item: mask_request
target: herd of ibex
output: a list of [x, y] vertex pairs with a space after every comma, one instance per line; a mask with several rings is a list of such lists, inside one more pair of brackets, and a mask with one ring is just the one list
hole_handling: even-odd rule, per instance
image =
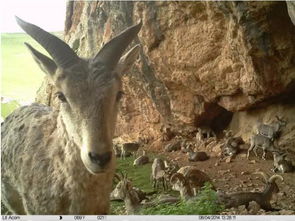
[[[128, 214], [135, 214], [143, 205], [142, 200], [146, 199], [147, 194], [134, 187], [126, 175], [115, 174], [115, 155], [123, 160], [132, 154], [138, 156], [132, 165], [137, 166], [151, 163], [150, 159], [145, 151], [138, 157], [141, 143], [125, 143], [116, 145], [112, 143], [118, 109], [118, 104], [122, 95], [122, 75], [127, 73], [136, 59], [141, 49], [139, 45], [135, 45], [122, 57], [125, 50], [137, 36], [141, 28], [141, 22], [127, 29], [104, 45], [94, 58], [87, 59], [78, 57], [74, 51], [64, 42], [55, 36], [32, 24], [16, 18], [17, 22], [23, 30], [43, 46], [52, 58], [46, 56], [35, 49], [29, 44], [25, 43], [38, 65], [46, 73], [58, 92], [56, 94], [60, 101], [60, 110], [56, 111], [47, 106], [35, 104], [19, 108], [6, 118], [1, 127], [2, 142], [1, 155], [1, 171], [2, 175], [1, 184], [2, 202], [11, 214], [105, 214], [109, 213], [110, 199], [120, 199], [124, 200]], [[206, 182], [211, 183], [212, 189], [216, 192], [216, 187], [210, 177], [195, 166], [178, 167], [177, 162], [154, 158], [151, 167], [151, 182], [156, 191], [161, 185], [165, 191], [170, 187], [180, 193], [180, 197], [168, 197], [160, 202], [176, 203], [180, 200], [190, 200], [197, 196], [200, 189]], [[251, 137], [247, 158], [252, 150], [257, 155], [257, 148], [263, 149], [263, 160], [269, 150], [274, 155], [274, 172], [288, 172], [292, 170], [292, 166], [285, 158], [286, 154], [279, 150], [274, 143], [286, 122], [277, 117], [277, 122], [270, 124], [258, 124], [256, 133]], [[228, 208], [243, 205], [248, 205], [250, 201], [255, 201], [265, 210], [273, 210], [269, 202], [273, 194], [280, 190], [275, 182], [277, 178], [283, 180], [282, 176], [274, 175], [269, 178], [263, 173], [266, 182], [264, 192], [218, 193], [218, 200]], [[193, 151], [192, 144], [183, 142], [179, 139], [165, 149], [170, 152], [181, 150], [188, 155], [188, 161], [204, 161], [210, 159], [206, 152]], [[233, 136], [231, 131], [226, 131], [224, 137], [223, 154], [230, 157], [239, 153], [239, 145], [244, 141]], [[208, 127], [199, 127], [196, 132], [195, 139], [201, 142], [212, 137], [217, 140], [215, 132]], [[118, 183], [112, 192], [112, 185], [114, 176], [118, 179]], [[144, 205], [153, 205], [153, 201]]]
[[[152, 184], [154, 189], [161, 187], [165, 190], [169, 188], [179, 192], [180, 197], [171, 197], [161, 201], [163, 203], [174, 203], [180, 200], [191, 200], [198, 196], [200, 189], [206, 183], [210, 183], [213, 190], [217, 190], [211, 178], [204, 172], [200, 170], [195, 166], [185, 166], [180, 168], [177, 162], [164, 160], [160, 158], [155, 158], [152, 163], [151, 168], [152, 172], [151, 177]], [[287, 154], [277, 148], [274, 142], [279, 136], [282, 128], [287, 122], [277, 116], [277, 121], [271, 124], [258, 124], [255, 128], [253, 135], [250, 138], [250, 148], [248, 149], [247, 158], [253, 149], [257, 157], [257, 149], [261, 148], [263, 152], [263, 160], [266, 156], [266, 152], [273, 152], [274, 166], [273, 172], [291, 172], [293, 168], [292, 164], [285, 159]], [[270, 177], [266, 174], [262, 172], [254, 172], [262, 175], [265, 182], [264, 190], [260, 192], [238, 192], [224, 193], [219, 190], [217, 192], [217, 198], [219, 203], [223, 204], [226, 208], [237, 207], [242, 205], [249, 206], [250, 202], [254, 201], [263, 209], [267, 211], [277, 210], [271, 207], [270, 202], [273, 196], [280, 191], [275, 181], [278, 179], [283, 181], [283, 176], [275, 174]], [[168, 144], [164, 149], [168, 152], [180, 150], [188, 155], [188, 161], [204, 161], [210, 157], [205, 152], [193, 150], [194, 143], [190, 141], [183, 141], [180, 136], [176, 136], [175, 141]], [[241, 137], [235, 137], [231, 130], [225, 130], [222, 144], [222, 155], [226, 157], [233, 157], [241, 152], [240, 145], [245, 143]], [[139, 208], [153, 205], [154, 202], [142, 202], [137, 200], [136, 193], [132, 190], [133, 194], [125, 195], [124, 201], [127, 210], [127, 214], [134, 214], [134, 212], [138, 212]], [[196, 141], [203, 141], [212, 138], [217, 139], [215, 134], [207, 127], [197, 129], [195, 137]], [[123, 183], [128, 183], [132, 187], [132, 183], [127, 177], [123, 177], [118, 184], [112, 194], [120, 192], [124, 193], [128, 192]], [[126, 202], [137, 202], [132, 205], [137, 209], [132, 209], [131, 203], [126, 204]], [[145, 151], [143, 156], [147, 157]], [[150, 162], [147, 159], [146, 163]]]

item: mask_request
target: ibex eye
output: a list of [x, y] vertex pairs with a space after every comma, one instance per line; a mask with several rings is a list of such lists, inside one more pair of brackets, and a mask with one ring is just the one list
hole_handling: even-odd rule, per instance
[[66, 98], [63, 93], [59, 92], [56, 93], [56, 94], [59, 100], [63, 102], [66, 102]]
[[116, 101], [119, 101], [122, 97], [124, 94], [124, 92], [123, 91], [119, 91], [117, 94]]

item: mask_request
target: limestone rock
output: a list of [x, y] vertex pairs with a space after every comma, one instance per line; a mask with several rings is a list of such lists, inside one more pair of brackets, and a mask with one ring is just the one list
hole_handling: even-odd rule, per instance
[[[192, 128], [196, 128], [206, 123], [216, 131], [221, 131], [231, 122], [230, 128], [247, 142], [250, 133], [241, 133], [251, 129], [256, 121], [263, 116], [266, 110], [270, 111], [274, 105], [281, 105], [283, 113], [295, 111], [291, 96], [295, 91], [295, 27], [292, 22], [294, 18], [294, 3], [290, 2], [227, 2], [223, 1], [213, 2], [204, 1], [200, 2], [170, 2], [166, 1], [146, 2], [110, 1], [69, 1], [67, 7], [65, 34], [65, 39], [74, 50], [81, 56], [85, 57], [94, 56], [107, 41], [127, 27], [142, 19], [143, 26], [135, 43], [140, 43], [142, 47], [139, 58], [132, 71], [123, 78], [123, 87], [125, 94], [120, 105], [120, 115], [117, 122], [116, 136], [125, 136], [134, 141], [143, 134], [153, 141], [161, 136], [161, 129], [168, 124], [174, 134], [190, 132]], [[283, 144], [294, 150], [294, 146], [288, 143], [294, 141], [294, 122], [287, 125], [286, 139], [282, 140]], [[44, 92], [50, 96], [39, 95], [37, 100], [54, 105], [51, 89], [42, 88]], [[46, 82], [42, 87], [48, 87]]]

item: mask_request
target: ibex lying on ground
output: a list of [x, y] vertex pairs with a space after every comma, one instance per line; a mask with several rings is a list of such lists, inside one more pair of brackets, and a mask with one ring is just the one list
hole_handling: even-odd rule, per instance
[[53, 35], [32, 24], [16, 18], [18, 23], [25, 31], [45, 48], [54, 60], [42, 54], [26, 43], [28, 48], [43, 71], [47, 74], [58, 91], [57, 95], [61, 103], [59, 112], [54, 111], [49, 107], [39, 104], [34, 104], [19, 108], [6, 118], [1, 128], [2, 142], [1, 156], [2, 160], [1, 170], [2, 176], [2, 201], [9, 211], [14, 214], [107, 214], [109, 210], [109, 197], [111, 190], [114, 168], [114, 159], [112, 151], [112, 141], [119, 102], [122, 92], [121, 75], [128, 70], [139, 54], [139, 45], [133, 47], [126, 55], [121, 58], [124, 51], [136, 36], [141, 27], [141, 23], [129, 28], [104, 45], [97, 55], [92, 59], [80, 59], [67, 44]]
[[249, 155], [252, 149], [257, 157], [257, 149], [258, 147], [262, 148], [263, 152], [262, 159], [266, 160], [266, 152], [269, 151], [273, 151], [277, 150], [275, 149], [273, 141], [269, 138], [259, 134], [255, 134], [257, 135], [253, 135], [250, 139], [250, 146], [247, 153], [247, 159], [249, 159]]
[[229, 156], [231, 157], [239, 153], [240, 150], [239, 145], [244, 143], [241, 137], [234, 137], [231, 130], [224, 130], [225, 138], [224, 136], [223, 143], [224, 141], [222, 148], [222, 152], [224, 156]]
[[143, 151], [143, 154], [136, 159], [134, 160], [133, 165], [136, 166], [143, 165], [149, 163], [149, 157], [147, 156], [145, 151]]
[[248, 208], [248, 206], [251, 201], [255, 201], [256, 203], [260, 205], [261, 208], [268, 211], [273, 210], [274, 210], [271, 206], [270, 201], [273, 195], [274, 194], [279, 192], [279, 189], [275, 181], [278, 178], [282, 180], [283, 182], [283, 177], [279, 175], [274, 175], [269, 178], [268, 178], [266, 174], [260, 172], [263, 176], [266, 182], [265, 187], [263, 192], [242, 192], [223, 194], [225, 193], [219, 193], [218, 196], [220, 202], [225, 205], [226, 208], [237, 207], [241, 205], [246, 205]]
[[209, 159], [209, 157], [206, 152], [200, 151], [194, 152], [189, 146], [188, 151], [188, 160], [192, 162], [200, 161], [204, 161], [208, 159]]
[[163, 160], [159, 158], [155, 158], [152, 164], [152, 169], [151, 178], [153, 186], [153, 188], [158, 189], [159, 182], [160, 183], [162, 183], [163, 189], [166, 190], [168, 188], [167, 185], [165, 177], [166, 175], [165, 169], [165, 165]]
[[174, 141], [166, 145], [164, 149], [165, 149], [166, 152], [169, 152], [181, 150], [181, 140], [174, 140]]
[[115, 199], [120, 199], [124, 200], [126, 211], [128, 215], [133, 214], [134, 214], [138, 211], [140, 207], [140, 203], [142, 199], [140, 199], [138, 192], [135, 190], [131, 182], [127, 177], [125, 174], [124, 176], [120, 177], [118, 176], [120, 180], [119, 182], [111, 194], [111, 197]]
[[263, 135], [263, 136], [267, 137], [273, 141], [276, 137], [278, 137], [280, 131], [282, 127], [286, 125], [287, 123], [286, 121], [281, 118], [280, 118], [277, 116], [275, 116], [277, 120], [278, 121], [271, 124], [267, 124], [259, 123], [256, 127], [256, 133], [259, 134]]
[[147, 202], [144, 204], [142, 204], [142, 201], [148, 199], [147, 196], [154, 194], [157, 191], [146, 193], [133, 186], [131, 180], [128, 179], [126, 175], [121, 176], [121, 178], [117, 173], [116, 176], [119, 180], [119, 182], [116, 186], [114, 190], [112, 191], [111, 196], [114, 199], [120, 199], [124, 200], [126, 210], [128, 215], [132, 214], [136, 214], [140, 209], [145, 207], [158, 205], [160, 203], [175, 203], [179, 201], [179, 199], [178, 198], [169, 196], [170, 197], [162, 197], [159, 199], [151, 202]]
[[280, 152], [276, 151], [273, 151], [274, 162], [274, 166], [273, 171], [276, 172], [286, 173], [294, 171], [294, 168], [291, 162], [287, 160], [286, 159], [287, 154], [285, 153]]

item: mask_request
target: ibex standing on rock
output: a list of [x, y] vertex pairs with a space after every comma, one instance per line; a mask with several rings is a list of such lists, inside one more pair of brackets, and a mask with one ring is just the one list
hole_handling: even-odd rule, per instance
[[47, 50], [52, 59], [42, 54], [26, 43], [35, 60], [41, 68], [48, 76], [58, 91], [57, 95], [61, 102], [60, 111], [56, 112], [49, 107], [39, 104], [35, 104], [19, 108], [6, 118], [1, 128], [2, 142], [1, 156], [2, 160], [1, 170], [2, 174], [2, 201], [9, 211], [14, 214], [107, 214], [109, 210], [109, 197], [111, 190], [114, 171], [114, 157], [112, 151], [112, 140], [114, 132], [119, 100], [122, 94], [122, 84], [121, 79], [122, 73], [126, 72], [138, 56], [140, 46], [133, 47], [126, 55], [121, 58], [122, 54], [136, 36], [141, 27], [140, 23], [129, 28], [105, 44], [95, 57], [87, 60], [79, 58], [67, 44], [53, 35], [34, 25], [17, 18], [17, 22], [24, 30]]

